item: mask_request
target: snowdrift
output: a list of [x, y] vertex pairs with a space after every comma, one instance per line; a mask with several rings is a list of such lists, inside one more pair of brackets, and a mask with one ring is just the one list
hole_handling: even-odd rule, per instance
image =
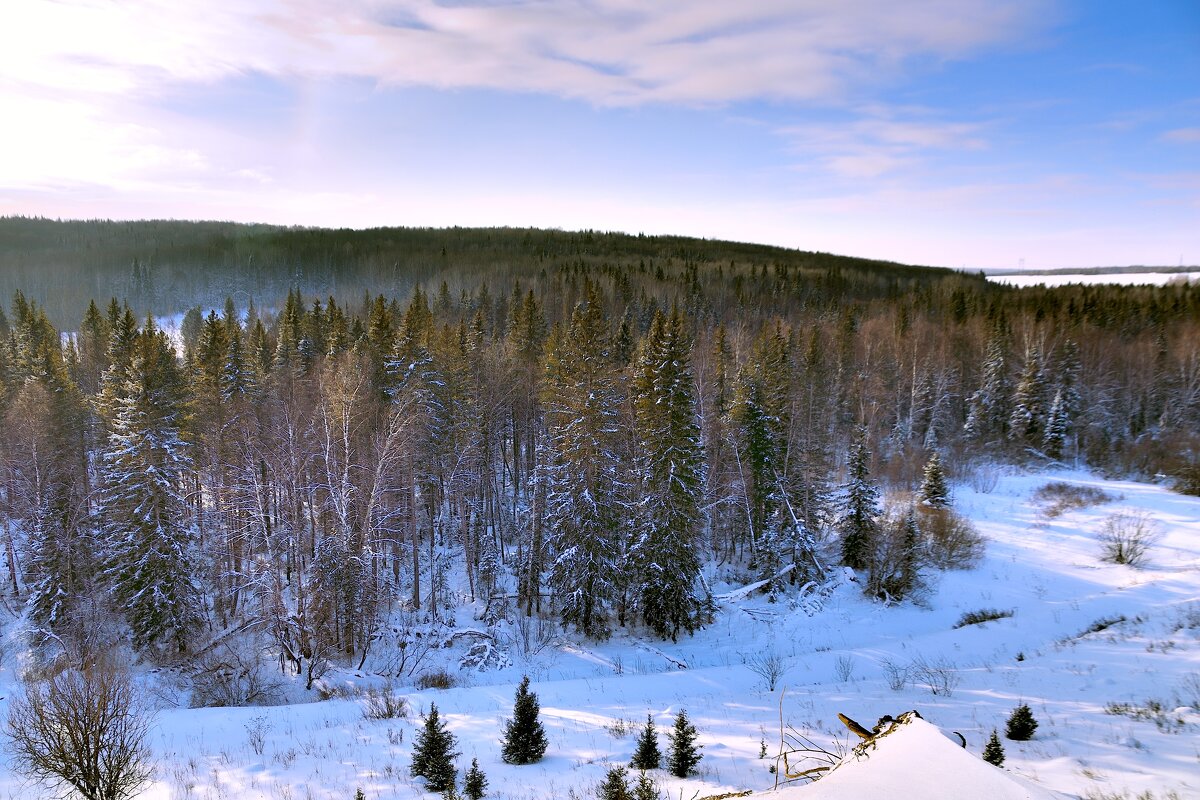
[[874, 800], [881, 797], [920, 798], [924, 800], [961, 800], [965, 798], [985, 798], [989, 800], [1064, 800], [1068, 796], [1053, 792], [987, 763], [946, 736], [935, 726], [919, 718], [906, 716], [887, 732], [861, 745], [845, 757], [826, 777], [810, 785], [783, 788], [763, 795], [774, 800]]

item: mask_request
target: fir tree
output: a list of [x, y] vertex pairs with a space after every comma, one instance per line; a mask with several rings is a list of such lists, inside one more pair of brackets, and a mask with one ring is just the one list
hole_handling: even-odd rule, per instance
[[502, 746], [502, 760], [507, 763], [517, 765], [530, 764], [541, 760], [548, 746], [545, 731], [538, 717], [540, 709], [537, 695], [529, 691], [529, 676], [524, 676], [516, 691], [512, 718], [506, 722], [505, 736]]
[[1011, 396], [1007, 354], [1008, 346], [1005, 324], [999, 321], [988, 342], [980, 388], [968, 399], [968, 415], [964, 431], [970, 438], [981, 441], [1007, 436]]
[[463, 797], [467, 800], [481, 800], [486, 794], [486, 790], [488, 783], [486, 776], [480, 769], [478, 765], [477, 759], [473, 758], [470, 767], [464, 776]]
[[950, 504], [950, 493], [946, 475], [941, 463], [940, 455], [935, 450], [924, 467], [920, 493], [923, 504], [935, 508], [947, 508]]
[[997, 767], [1001, 767], [1005, 759], [1005, 754], [996, 730], [994, 728], [982, 754], [984, 761]]
[[676, 717], [672, 732], [668, 735], [671, 742], [671, 749], [668, 761], [668, 767], [671, 773], [677, 777], [685, 778], [692, 773], [695, 767], [703, 757], [699, 751], [701, 746], [696, 743], [698, 732], [694, 725], [690, 722], [684, 709], [680, 709]]
[[864, 570], [870, 567], [877, 542], [879, 509], [878, 504], [879, 490], [871, 480], [869, 471], [870, 453], [867, 447], [865, 429], [860, 428], [851, 449], [848, 467], [848, 480], [844, 488], [844, 509], [837, 526], [842, 536], [842, 555], [843, 563], [855, 570]]
[[646, 724], [637, 741], [635, 750], [630, 764], [633, 768], [641, 770], [656, 769], [660, 767], [661, 757], [656, 729], [651, 715], [647, 714]]
[[414, 746], [410, 771], [411, 777], [425, 777], [428, 790], [435, 792], [441, 792], [454, 787], [456, 771], [452, 760], [460, 754], [453, 750], [455, 739], [439, 716], [436, 704], [431, 704], [430, 711]]
[[1008, 430], [1008, 436], [1016, 442], [1036, 447], [1041, 444], [1045, 422], [1046, 410], [1045, 396], [1047, 389], [1040, 346], [1035, 345], [1028, 348], [1022, 373], [1013, 395]]
[[597, 786], [596, 793], [597, 800], [633, 800], [626, 780], [627, 772], [626, 768], [622, 766], [614, 766], [609, 769], [603, 781]]
[[1025, 741], [1031, 739], [1038, 725], [1028, 704], [1021, 704], [1012, 711], [1007, 721], [1006, 730], [1006, 738], [1016, 741]]

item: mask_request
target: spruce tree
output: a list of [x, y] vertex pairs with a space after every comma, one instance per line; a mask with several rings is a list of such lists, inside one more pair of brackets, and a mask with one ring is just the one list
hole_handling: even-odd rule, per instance
[[622, 766], [614, 766], [609, 769], [603, 781], [597, 786], [596, 793], [597, 800], [633, 800], [626, 780], [627, 770]]
[[414, 746], [410, 771], [411, 777], [425, 777], [428, 790], [435, 792], [441, 792], [454, 787], [456, 772], [453, 760], [459, 753], [453, 750], [455, 739], [439, 716], [436, 704], [431, 704], [429, 713], [425, 718], [423, 727]]
[[1043, 436], [1046, 413], [1046, 399], [1047, 387], [1040, 347], [1034, 345], [1028, 348], [1021, 376], [1013, 394], [1008, 430], [1009, 437], [1018, 443], [1036, 447], [1040, 445]]
[[631, 760], [631, 767], [641, 770], [656, 769], [660, 767], [661, 757], [657, 735], [652, 716], [648, 713], [646, 724], [638, 738], [635, 751]]
[[843, 563], [855, 570], [866, 570], [871, 564], [878, 539], [878, 518], [880, 513], [878, 505], [879, 490], [871, 480], [869, 471], [870, 453], [867, 447], [865, 429], [860, 428], [851, 449], [848, 467], [848, 480], [844, 487], [844, 508], [837, 527], [842, 535], [842, 551]]
[[635, 606], [656, 635], [675, 641], [680, 630], [690, 633], [701, 625], [703, 605], [695, 587], [700, 570], [700, 534], [703, 461], [690, 356], [691, 347], [680, 311], [674, 310], [669, 319], [657, 313], [641, 349], [635, 383], [635, 435], [641, 447], [638, 483], [642, 494], [629, 552]]
[[690, 722], [684, 709], [680, 709], [677, 715], [672, 732], [668, 735], [671, 742], [671, 750], [668, 761], [668, 766], [671, 773], [680, 778], [685, 778], [692, 773], [695, 767], [703, 757], [699, 751], [701, 746], [696, 743], [698, 732], [694, 725]]
[[643, 772], [638, 777], [637, 781], [633, 788], [632, 796], [633, 800], [659, 800], [659, 796], [656, 788], [652, 780]]
[[548, 745], [545, 731], [538, 717], [540, 709], [537, 695], [529, 691], [529, 677], [525, 675], [516, 691], [512, 718], [506, 722], [505, 736], [502, 746], [502, 760], [506, 763], [517, 765], [535, 763], [543, 757]]
[[486, 790], [488, 783], [486, 776], [480, 769], [478, 765], [477, 759], [473, 758], [470, 767], [464, 777], [463, 796], [466, 800], [481, 800], [486, 794]]
[[1025, 741], [1031, 739], [1038, 725], [1028, 704], [1021, 704], [1012, 711], [1007, 721], [1006, 730], [1006, 738], [1016, 741]]
[[1005, 757], [1004, 751], [996, 730], [994, 728], [982, 754], [983, 760], [997, 767], [1001, 767], [1004, 763]]
[[921, 498], [925, 505], [935, 508], [947, 508], [950, 504], [950, 493], [946, 475], [942, 465], [939, 453], [935, 451], [930, 457], [923, 470], [923, 478], [920, 490]]

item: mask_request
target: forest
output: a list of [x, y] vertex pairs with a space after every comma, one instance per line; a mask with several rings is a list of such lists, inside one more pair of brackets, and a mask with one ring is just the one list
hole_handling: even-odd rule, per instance
[[118, 641], [155, 663], [180, 663], [228, 637], [254, 631], [280, 667], [313, 683], [333, 661], [412, 676], [433, 628], [454, 609], [474, 603], [482, 627], [501, 619], [526, 626], [548, 619], [597, 640], [623, 628], [670, 640], [704, 627], [712, 609], [706, 575], [758, 580], [771, 596], [817, 586], [839, 563], [856, 570], [866, 593], [892, 602], [918, 590], [920, 572], [970, 561], [978, 538], [948, 504], [943, 483], [992, 463], [1078, 464], [1110, 474], [1165, 480], [1182, 491], [1200, 494], [1200, 285], [1015, 288], [989, 283], [982, 275], [728, 242], [590, 232], [496, 229], [323, 230], [185, 222], [76, 222], [0, 219], [0, 289], [13, 299], [0, 318], [0, 510], [6, 604], [25, 613], [38, 652], [79, 662]]

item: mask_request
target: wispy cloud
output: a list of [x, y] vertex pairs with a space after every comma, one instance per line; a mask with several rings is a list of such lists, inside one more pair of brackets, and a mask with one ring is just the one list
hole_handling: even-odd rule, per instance
[[1200, 127], [1195, 128], [1180, 128], [1167, 131], [1162, 134], [1160, 138], [1165, 141], [1179, 143], [1200, 143]]
[[920, 0], [901, 4], [886, 0], [770, 0], [738, 5], [724, 0], [666, 0], [649, 4], [624, 0], [587, 0], [441, 3], [434, 0], [355, 0], [334, 4], [312, 0], [245, 0], [238, 4], [161, 0], [66, 0], [26, 0], [7, 10], [0, 40], [0, 73], [52, 87], [115, 91], [146, 90], [165, 80], [202, 81], [253, 71], [282, 76], [358, 76], [395, 84], [543, 92], [605, 104], [671, 103], [710, 104], [753, 98], [826, 99], [913, 58], [954, 58], [1010, 39], [1030, 22], [1032, 2], [993, 3], [986, 0]]

